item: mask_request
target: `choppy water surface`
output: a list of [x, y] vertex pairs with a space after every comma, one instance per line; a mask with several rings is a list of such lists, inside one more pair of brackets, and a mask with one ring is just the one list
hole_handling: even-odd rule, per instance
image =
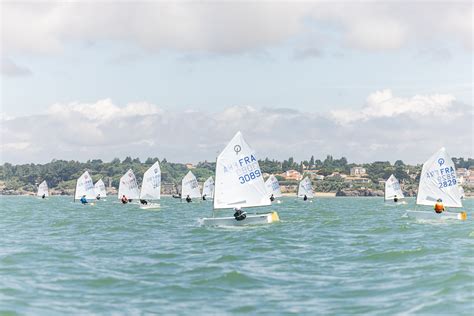
[[281, 222], [270, 226], [234, 229], [202, 228], [197, 223], [198, 218], [211, 215], [211, 202], [185, 204], [171, 198], [162, 198], [160, 211], [142, 210], [136, 205], [121, 205], [111, 198], [92, 207], [84, 207], [66, 197], [52, 197], [45, 201], [30, 197], [0, 197], [0, 313], [12, 312], [22, 314], [140, 314], [144, 313], [179, 314], [345, 314], [394, 314], [401, 313], [471, 315], [474, 309], [474, 249], [473, 200], [464, 201], [469, 217], [467, 222], [453, 221], [446, 223], [419, 222], [401, 217], [407, 208], [414, 209], [412, 199], [407, 206], [385, 206], [381, 198], [324, 198], [308, 204], [288, 197], [270, 208], [279, 211]]

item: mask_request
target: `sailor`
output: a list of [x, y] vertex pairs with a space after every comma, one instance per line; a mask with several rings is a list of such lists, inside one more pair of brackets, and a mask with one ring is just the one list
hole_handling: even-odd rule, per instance
[[395, 203], [398, 202], [398, 198], [397, 195], [394, 195], [394, 199], [393, 200]]
[[244, 220], [246, 217], [246, 212], [243, 212], [240, 207], [236, 207], [235, 209], [234, 207], [235, 212], [234, 214], [234, 218], [238, 221]]
[[45, 199], [45, 194], [43, 194], [42, 197], [42, 199]]
[[96, 197], [97, 200], [100, 200], [101, 196], [100, 198], [100, 192]]
[[437, 201], [437, 202], [434, 206], [434, 208], [435, 212], [439, 214], [443, 212], [444, 210], [445, 212], [445, 208], [442, 202], [442, 199], [439, 198]]
[[206, 200], [206, 195], [205, 193], [202, 197], [202, 200]]
[[83, 195], [80, 200], [80, 202], [84, 205], [88, 203], [87, 198], [86, 200], [86, 195]]
[[148, 203], [146, 200], [142, 199], [140, 199], [140, 203], [143, 205], [147, 205]]
[[305, 194], [303, 200], [306, 201], [308, 200], [307, 194], [306, 196]]
[[121, 201], [123, 204], [127, 204], [129, 201], [125, 195], [123, 195], [121, 199]]
[[270, 201], [273, 202], [275, 199], [273, 193], [270, 197]]
[[190, 203], [192, 201], [189, 195], [187, 195], [186, 200], [187, 203]]

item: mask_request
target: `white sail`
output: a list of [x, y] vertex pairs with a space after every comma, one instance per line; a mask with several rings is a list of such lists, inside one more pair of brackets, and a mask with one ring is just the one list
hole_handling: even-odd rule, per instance
[[157, 161], [144, 173], [140, 195], [140, 199], [145, 199], [156, 200], [160, 199], [161, 183], [161, 171], [159, 163]]
[[201, 195], [198, 183], [196, 178], [193, 173], [189, 171], [182, 180], [182, 196], [181, 194], [182, 199], [184, 199], [189, 195], [190, 198], [199, 198], [202, 196]]
[[432, 206], [436, 203], [437, 199], [441, 199], [445, 207], [462, 207], [461, 194], [456, 176], [456, 172], [454, 163], [443, 147], [426, 161], [423, 165], [418, 191], [416, 203], [420, 205], [427, 205]]
[[206, 198], [211, 198], [211, 200], [214, 196], [214, 189], [215, 185], [212, 176], [211, 176], [204, 182], [203, 187], [202, 196], [206, 196]]
[[392, 174], [387, 180], [385, 183], [385, 200], [393, 200], [395, 196], [396, 195], [398, 199], [403, 199], [404, 197], [400, 184], [397, 178]]
[[105, 185], [102, 179], [100, 179], [94, 184], [95, 192], [96, 196], [100, 195], [101, 198], [105, 198], [106, 196], [106, 190]]
[[76, 183], [76, 186], [75, 195], [74, 199], [79, 199], [83, 196], [85, 195], [87, 200], [88, 199], [95, 199], [96, 195], [95, 196], [95, 191], [93, 181], [91, 177], [88, 172], [89, 171], [85, 171], [79, 178]]
[[42, 197], [44, 194], [47, 198], [49, 196], [49, 192], [47, 183], [48, 182], [44, 181], [38, 186], [38, 189], [37, 196]]
[[270, 205], [271, 201], [269, 200], [261, 171], [254, 151], [245, 141], [241, 133], [236, 134], [218, 157], [216, 165], [216, 175], [214, 199], [214, 209], [218, 209], [240, 207], [249, 207]]
[[135, 175], [131, 169], [130, 169], [121, 177], [120, 181], [118, 193], [118, 199], [121, 199], [124, 194], [128, 199], [138, 199], [140, 194], [139, 195], [139, 190]]
[[461, 199], [464, 199], [465, 197], [465, 192], [462, 186], [460, 184], [459, 186], [459, 190], [461, 195]]
[[313, 189], [311, 181], [308, 177], [305, 177], [304, 179], [300, 181], [298, 191], [298, 197], [304, 197], [306, 194], [307, 198], [313, 198]]
[[277, 198], [282, 196], [282, 195], [278, 180], [277, 179], [274, 175], [270, 175], [270, 177], [266, 180], [265, 185], [267, 190], [268, 196], [269, 198], [273, 194], [274, 197]]

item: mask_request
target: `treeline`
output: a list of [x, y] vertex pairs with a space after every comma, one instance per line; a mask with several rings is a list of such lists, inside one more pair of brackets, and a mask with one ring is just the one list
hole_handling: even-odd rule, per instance
[[[143, 174], [154, 162], [159, 161], [162, 172], [162, 183], [180, 184], [182, 178], [189, 171], [185, 164], [169, 162], [165, 159], [149, 158], [143, 162], [138, 158], [127, 157], [123, 160], [116, 158], [109, 162], [105, 162], [99, 159], [90, 160], [86, 162], [55, 160], [45, 164], [31, 164], [13, 165], [7, 162], [0, 167], [0, 178], [6, 190], [15, 190], [22, 189], [26, 191], [35, 191], [37, 184], [46, 179], [51, 188], [68, 190], [74, 188], [76, 179], [87, 169], [95, 182], [102, 177], [106, 185], [118, 186], [120, 177], [129, 169], [133, 170], [140, 184]], [[380, 179], [386, 179], [393, 173], [398, 179], [407, 183], [417, 182], [418, 178], [414, 179], [409, 176], [415, 174], [419, 177], [421, 165], [406, 165], [399, 159], [393, 164], [387, 161], [362, 164], [349, 163], [345, 157], [336, 159], [329, 155], [323, 160], [315, 159], [313, 155], [309, 160], [296, 162], [292, 157], [282, 161], [272, 160], [268, 158], [259, 161], [263, 173], [279, 174], [292, 169], [304, 173], [310, 170], [318, 170], [318, 174], [326, 176], [335, 172], [349, 174], [352, 167], [361, 166], [367, 170], [368, 177], [376, 184]], [[192, 171], [201, 183], [209, 177], [214, 174], [215, 162], [199, 162]], [[457, 168], [467, 168], [474, 167], [474, 159], [453, 158]], [[318, 186], [338, 188], [341, 184], [326, 182]]]

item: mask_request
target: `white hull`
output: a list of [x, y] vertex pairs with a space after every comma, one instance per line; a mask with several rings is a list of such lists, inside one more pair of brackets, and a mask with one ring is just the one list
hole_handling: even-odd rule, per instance
[[149, 203], [146, 205], [140, 205], [140, 209], [158, 209], [160, 208], [160, 204], [158, 203]]
[[201, 225], [206, 226], [218, 226], [222, 227], [235, 226], [260, 225], [269, 224], [279, 221], [279, 217], [277, 212], [270, 212], [272, 213], [260, 214], [248, 214], [244, 220], [238, 221], [233, 217], [208, 218], [204, 218], [200, 219]]
[[468, 215], [464, 212], [457, 213], [453, 212], [444, 212], [439, 214], [434, 212], [435, 211], [412, 211], [410, 210], [406, 212], [405, 216], [412, 218], [414, 218], [420, 220], [453, 220], [451, 219], [458, 220], [466, 220]]
[[404, 200], [398, 200], [398, 202], [394, 202], [393, 200], [385, 200], [385, 203], [388, 205], [404, 205], [409, 204]]

